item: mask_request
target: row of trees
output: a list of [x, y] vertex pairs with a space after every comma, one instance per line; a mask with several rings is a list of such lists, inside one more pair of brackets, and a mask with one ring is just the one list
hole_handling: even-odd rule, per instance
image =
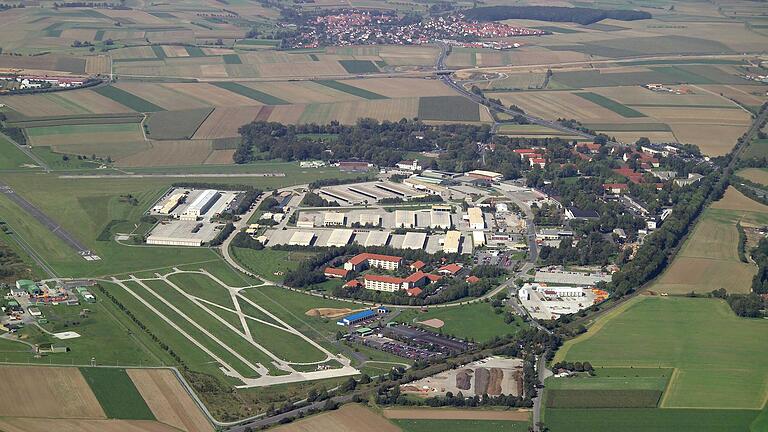
[[625, 21], [648, 19], [652, 17], [649, 12], [630, 10], [608, 10], [578, 7], [536, 6], [490, 6], [471, 9], [463, 11], [467, 18], [482, 21], [499, 21], [511, 19], [525, 19], [556, 22], [572, 22], [587, 25], [606, 19]]
[[566, 238], [561, 241], [558, 247], [542, 246], [540, 252], [540, 258], [542, 262], [548, 265], [606, 265], [612, 262], [615, 255], [618, 251], [617, 246], [611, 241], [607, 240], [605, 236], [597, 232], [592, 232], [585, 237], [581, 239], [574, 245], [572, 238]]

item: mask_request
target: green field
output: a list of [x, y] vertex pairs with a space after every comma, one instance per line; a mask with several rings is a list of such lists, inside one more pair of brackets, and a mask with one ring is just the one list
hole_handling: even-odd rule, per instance
[[612, 111], [626, 118], [633, 118], [646, 117], [644, 114], [606, 97], [592, 92], [588, 92], [584, 93], [573, 93], [576, 95]]
[[598, 390], [623, 390], [627, 389], [648, 390], [658, 390], [663, 391], [666, 387], [674, 369], [660, 368], [596, 368], [593, 376], [580, 375], [575, 377], [561, 378], [549, 378], [546, 382], [546, 389], [575, 389]]
[[15, 145], [0, 135], [0, 169], [26, 169], [21, 166], [27, 164], [34, 164], [34, 162], [28, 157]]
[[274, 273], [279, 272], [284, 273], [289, 270], [297, 268], [301, 262], [314, 254], [305, 252], [295, 251], [286, 251], [270, 249], [266, 248], [261, 250], [257, 250], [244, 248], [233, 248], [232, 253], [239, 263], [254, 273], [264, 277], [269, 280], [278, 281], [283, 281], [283, 275]]
[[185, 49], [190, 57], [203, 57], [207, 56], [205, 54], [200, 47], [192, 46], [186, 46]]
[[480, 121], [479, 105], [472, 101], [461, 96], [435, 96], [431, 97], [420, 97], [419, 102], [418, 118], [421, 120], [450, 121], [460, 122], [465, 121]]
[[222, 56], [222, 57], [226, 65], [227, 64], [242, 64], [242, 60], [238, 54], [226, 54]]
[[371, 100], [388, 99], [388, 97], [363, 89], [349, 85], [339, 81], [331, 80], [318, 80], [313, 82], [315, 82], [324, 86], [363, 98]]
[[665, 408], [700, 408], [761, 409], [765, 402], [768, 379], [768, 365], [761, 361], [768, 355], [768, 344], [764, 343], [768, 328], [768, 322], [736, 317], [724, 301], [706, 299], [647, 297], [638, 297], [620, 314], [615, 314], [600, 320], [585, 335], [568, 342], [558, 352], [555, 360], [589, 361], [595, 366], [664, 368], [676, 368], [660, 405]]
[[[634, 409], [546, 409], [545, 423], [551, 432], [659, 432], [663, 431], [688, 432], [741, 432], [750, 431], [750, 426], [760, 411], [742, 410], [712, 410], [636, 408]], [[751, 432], [758, 432], [753, 428]]]
[[87, 134], [101, 134], [120, 133], [124, 132], [128, 133], [137, 131], [138, 126], [136, 123], [120, 123], [116, 124], [88, 124], [33, 127], [26, 129], [27, 136], [32, 139], [39, 137], [54, 135]]
[[113, 419], [150, 420], [156, 419], [124, 369], [112, 368], [79, 368], [82, 374], [98, 400], [107, 417]]
[[745, 159], [756, 157], [764, 157], [768, 152], [768, 139], [754, 139], [740, 156], [740, 158]]
[[512, 421], [480, 420], [424, 420], [403, 419], [392, 421], [405, 432], [488, 432], [492, 431], [505, 432], [527, 432], [530, 422]]
[[148, 101], [114, 86], [105, 86], [94, 88], [93, 91], [101, 95], [109, 98], [137, 112], [152, 112], [163, 111], [164, 109]]
[[[439, 330], [441, 333], [467, 339], [471, 339], [478, 342], [486, 342], [500, 335], [516, 333], [522, 326], [522, 322], [518, 320], [508, 324], [504, 323], [503, 314], [494, 314], [489, 303], [482, 302], [448, 308], [432, 309], [425, 313], [412, 309], [407, 310], [397, 316], [396, 321], [411, 324], [434, 318], [444, 321], [445, 325]], [[424, 327], [435, 331], [439, 331], [429, 327]]]
[[12, 121], [5, 121], [8, 127], [28, 128], [69, 125], [115, 124], [122, 123], [138, 123], [142, 120], [143, 116], [137, 113], [120, 113], [116, 114], [84, 114], [64, 116], [48, 116], [39, 118], [19, 119]]
[[147, 122], [145, 123], [148, 127], [148, 138], [159, 140], [181, 140], [190, 139], [213, 110], [213, 108], [201, 108], [197, 109], [178, 111], [163, 111], [151, 114]]
[[380, 72], [378, 68], [372, 61], [368, 60], [339, 60], [339, 64], [350, 74], [356, 74], [373, 73]]
[[280, 105], [289, 104], [289, 102], [272, 95], [268, 94], [235, 82], [212, 82], [213, 85], [260, 102], [266, 105]]
[[545, 405], [549, 408], [656, 408], [662, 393], [660, 390], [634, 390], [570, 389], [546, 389]]

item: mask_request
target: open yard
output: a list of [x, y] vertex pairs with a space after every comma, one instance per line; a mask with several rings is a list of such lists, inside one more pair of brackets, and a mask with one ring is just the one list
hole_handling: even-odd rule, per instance
[[[438, 330], [443, 334], [450, 335], [479, 342], [485, 342], [500, 334], [512, 334], [518, 331], [522, 324], [517, 321], [508, 324], [504, 323], [503, 315], [494, 313], [488, 303], [474, 303], [455, 307], [438, 309], [432, 309], [427, 312], [423, 313], [413, 309], [409, 309], [398, 316], [396, 320], [400, 322], [412, 324], [432, 319], [442, 320], [445, 324]], [[428, 326], [424, 328], [434, 330]]]

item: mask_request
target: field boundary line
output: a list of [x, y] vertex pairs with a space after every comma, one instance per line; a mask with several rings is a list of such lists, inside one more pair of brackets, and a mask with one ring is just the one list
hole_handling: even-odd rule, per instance
[[661, 400], [659, 403], [659, 408], [663, 408], [667, 407], [667, 403], [673, 384], [677, 379], [679, 377], [679, 373], [680, 369], [675, 367], [671, 376], [668, 381]]

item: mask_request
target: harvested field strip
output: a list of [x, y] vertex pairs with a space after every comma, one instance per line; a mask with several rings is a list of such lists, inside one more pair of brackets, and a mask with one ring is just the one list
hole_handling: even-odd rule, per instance
[[61, 432], [178, 432], [179, 430], [170, 426], [153, 421], [141, 420], [87, 420], [73, 419], [69, 420], [61, 419], [35, 418], [27, 418], [7, 417], [0, 420], [0, 429], [6, 432], [48, 432], [52, 431]]
[[270, 116], [274, 109], [272, 106], [263, 106], [259, 111], [255, 119], [253, 120], [258, 121], [268, 121]]
[[226, 54], [222, 56], [225, 63], [226, 64], [242, 64], [242, 60], [238, 54]]
[[388, 97], [366, 90], [343, 83], [339, 81], [331, 80], [318, 80], [313, 82], [315, 82], [324, 86], [347, 93], [352, 95], [371, 100], [388, 99]]
[[487, 432], [491, 431], [496, 432], [525, 432], [530, 430], [530, 421], [490, 420], [425, 420], [401, 419], [393, 422], [401, 428], [403, 432]]
[[93, 91], [98, 93], [132, 109], [139, 112], [152, 112], [163, 111], [164, 109], [132, 94], [113, 86], [97, 87]]
[[239, 137], [238, 128], [252, 121], [260, 119], [265, 121], [269, 119], [269, 114], [272, 110], [272, 106], [260, 106], [250, 107], [244, 107], [230, 108], [218, 107], [212, 112], [196, 131], [193, 137], [195, 139], [206, 139], [235, 138]]
[[25, 128], [48, 127], [68, 125], [105, 124], [139, 123], [143, 117], [141, 114], [129, 113], [124, 114], [95, 114], [68, 116], [55, 116], [25, 120], [21, 120], [6, 122], [6, 126], [12, 128]]
[[186, 432], [206, 432], [211, 431], [212, 427], [197, 405], [193, 401], [190, 396], [182, 386], [172, 371], [159, 369], [148, 370], [144, 369], [131, 369], [126, 371], [158, 421], [175, 427]]
[[256, 90], [234, 82], [214, 82], [210, 84], [218, 87], [249, 98], [267, 105], [283, 105], [288, 104], [288, 102], [272, 95]]
[[[760, 411], [728, 409], [724, 410], [712, 409], [675, 409], [631, 408], [629, 409], [547, 409], [546, 414], [546, 425], [553, 432], [658, 432], [663, 431], [696, 432], [750, 431], [750, 424]], [[753, 428], [752, 432], [759, 432]]]
[[553, 408], [653, 408], [657, 406], [661, 396], [662, 392], [658, 390], [587, 390], [565, 389], [547, 389], [545, 406]]
[[108, 418], [138, 420], [154, 420], [156, 419], [124, 369], [112, 368], [80, 368], [81, 373], [94, 393]]
[[606, 97], [592, 92], [587, 92], [583, 93], [575, 93], [576, 95], [610, 110], [626, 118], [631, 118], [646, 117], [646, 115]]
[[479, 105], [472, 101], [461, 96], [437, 96], [433, 97], [423, 97], [419, 99], [418, 119], [423, 120], [452, 121], [480, 121]]
[[110, 143], [125, 143], [143, 141], [140, 126], [136, 123], [124, 123], [120, 124], [71, 125], [31, 128], [26, 130], [30, 144], [36, 146], [90, 145], [95, 144], [99, 146]]
[[214, 108], [202, 108], [198, 109], [179, 111], [163, 111], [151, 114], [146, 124], [148, 127], [148, 135], [153, 139], [164, 140], [191, 139], [202, 124], [209, 116], [212, 112]]
[[155, 55], [158, 59], [163, 59], [167, 58], [167, 56], [162, 46], [157, 45], [153, 45], [151, 48]]
[[496, 420], [527, 421], [530, 417], [530, 410], [507, 410], [503, 411], [470, 409], [459, 409], [449, 408], [443, 409], [415, 408], [389, 408], [383, 410], [384, 417], [391, 419], [431, 419], [440, 420], [447, 419], [458, 420], [462, 419], [467, 420]]
[[177, 166], [199, 165], [209, 158], [212, 153], [212, 140], [201, 139], [199, 140], [156, 140], [147, 142], [147, 146], [137, 153], [131, 153], [120, 155], [116, 158], [117, 165], [125, 167], [144, 167]]
[[645, 131], [652, 132], [656, 131], [663, 132], [668, 132], [672, 130], [668, 125], [661, 123], [585, 123], [584, 126], [591, 129], [601, 131], [631, 132], [638, 131]]
[[286, 425], [275, 428], [273, 432], [390, 432], [401, 432], [399, 428], [367, 408], [358, 404], [346, 404], [337, 410], [324, 413]]
[[1, 366], [0, 371], [0, 379], [8, 389], [13, 389], [13, 397], [0, 397], [0, 416], [36, 417], [43, 413], [47, 416], [58, 418], [83, 418], [104, 419], [105, 415], [98, 401], [77, 368], [45, 367]]
[[368, 60], [339, 60], [339, 62], [344, 69], [350, 74], [373, 73], [379, 72], [378, 68], [372, 61]]
[[[131, 282], [125, 284], [138, 296], [149, 303], [158, 311], [170, 320], [183, 331], [206, 349], [225, 362], [235, 370], [246, 377], [257, 377], [260, 375], [239, 359], [232, 353], [208, 336], [195, 326], [164, 303], [159, 300], [139, 285]], [[194, 345], [184, 337], [180, 337], [183, 343], [174, 347], [174, 351], [179, 352], [189, 351], [202, 352], [198, 346]], [[149, 311], [151, 315], [157, 317], [153, 312]]]

